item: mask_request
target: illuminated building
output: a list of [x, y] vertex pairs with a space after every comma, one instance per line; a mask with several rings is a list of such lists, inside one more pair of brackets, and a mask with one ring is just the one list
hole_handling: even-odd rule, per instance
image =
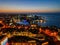
[[8, 38], [5, 36], [0, 36], [0, 45], [6, 45], [8, 42]]

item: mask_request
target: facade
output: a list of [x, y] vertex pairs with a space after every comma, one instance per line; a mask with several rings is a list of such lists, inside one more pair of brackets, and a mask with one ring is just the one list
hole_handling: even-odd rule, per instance
[[8, 38], [5, 36], [0, 36], [0, 45], [6, 45], [8, 42]]

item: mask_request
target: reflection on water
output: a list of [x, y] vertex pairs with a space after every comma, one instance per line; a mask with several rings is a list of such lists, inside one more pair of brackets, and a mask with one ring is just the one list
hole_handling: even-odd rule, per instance
[[60, 20], [60, 15], [40, 15], [40, 14], [37, 16], [41, 16], [46, 17], [44, 18], [48, 21], [46, 23], [42, 23], [43, 26], [49, 26], [47, 25], [51, 26], [54, 25], [60, 27], [60, 22], [59, 18]]

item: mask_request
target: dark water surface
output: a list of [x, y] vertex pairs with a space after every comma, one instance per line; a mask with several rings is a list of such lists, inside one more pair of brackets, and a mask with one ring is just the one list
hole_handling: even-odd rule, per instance
[[55, 26], [60, 27], [60, 14], [36, 14], [39, 16], [45, 17], [46, 21], [47, 19], [46, 23], [42, 23], [43, 26]]

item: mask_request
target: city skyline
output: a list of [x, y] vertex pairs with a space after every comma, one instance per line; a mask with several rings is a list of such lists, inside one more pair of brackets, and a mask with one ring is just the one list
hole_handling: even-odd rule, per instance
[[59, 6], [60, 2], [59, 4], [60, 1], [58, 0], [0, 0], [0, 12], [59, 12], [60, 7]]

